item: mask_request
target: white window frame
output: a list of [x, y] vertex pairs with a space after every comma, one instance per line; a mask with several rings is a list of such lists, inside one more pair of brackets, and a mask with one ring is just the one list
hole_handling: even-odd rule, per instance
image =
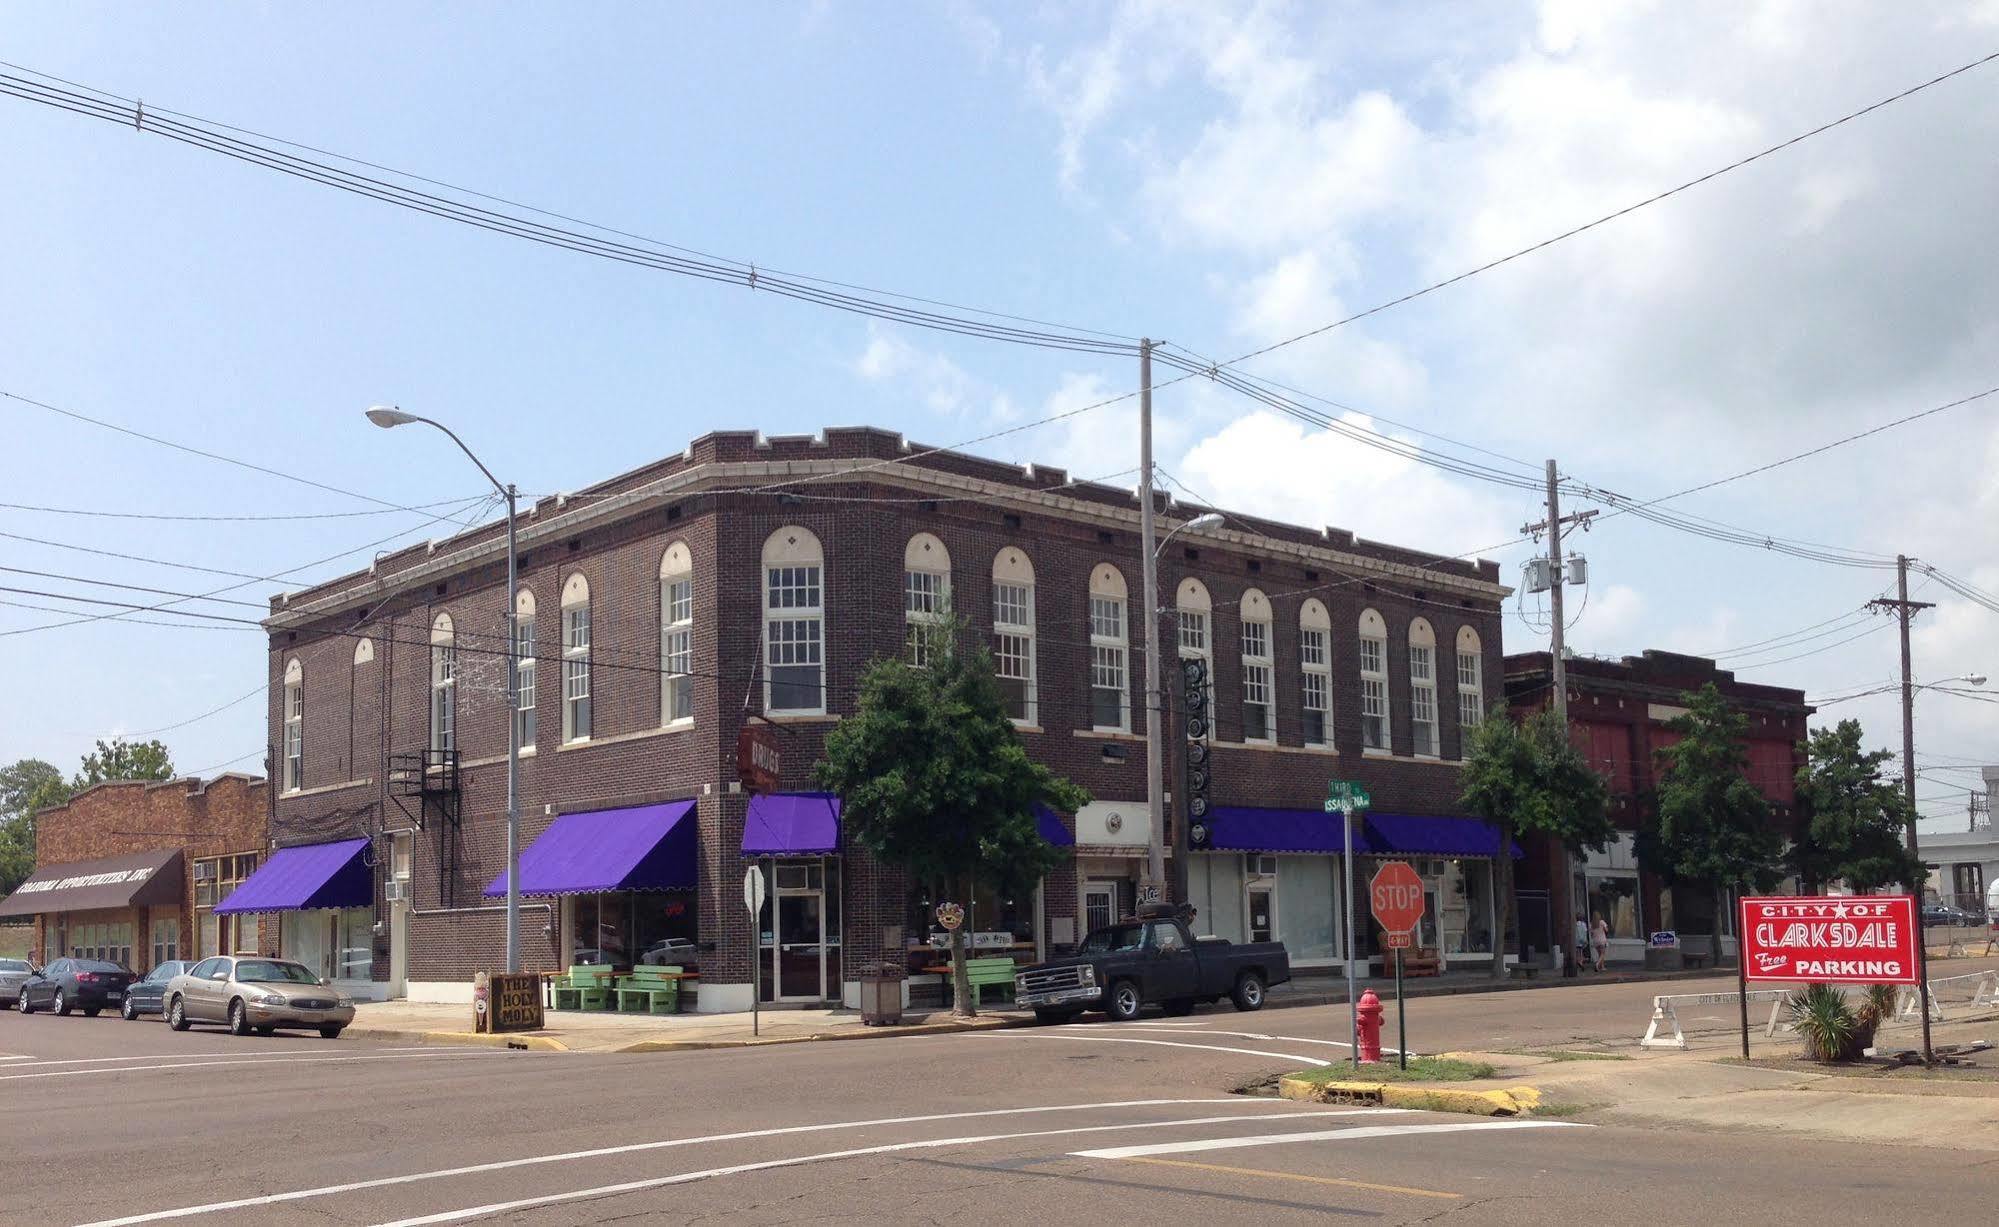
[[297, 792], [303, 788], [303, 703], [301, 663], [295, 658], [287, 663], [284, 676], [283, 767], [283, 789], [287, 792]]
[[917, 533], [906, 544], [903, 581], [906, 658], [913, 667], [928, 667], [938, 628], [948, 625], [952, 603], [949, 554], [941, 541], [930, 533]]
[[1437, 654], [1434, 631], [1427, 620], [1419, 617], [1410, 623], [1408, 651], [1412, 745], [1412, 752], [1417, 758], [1434, 759], [1441, 756], [1441, 725], [1437, 693]]
[[[1261, 591], [1252, 588], [1242, 596], [1240, 646], [1242, 673], [1242, 717], [1243, 739], [1246, 744], [1275, 744], [1277, 739], [1274, 682], [1273, 626], [1269, 602]], [[1263, 732], [1252, 737], [1251, 713], [1261, 706]]]
[[454, 627], [449, 614], [440, 613], [433, 622], [431, 638], [429, 713], [429, 746], [433, 752], [451, 752], [456, 750], [456, 695], [457, 665]]
[[538, 693], [537, 665], [534, 649], [536, 626], [536, 605], [532, 592], [523, 589], [517, 594], [513, 644], [515, 679], [515, 693], [512, 716], [517, 746], [524, 751], [533, 749], [538, 735], [537, 705]]
[[1212, 743], [1215, 739], [1215, 722], [1212, 599], [1205, 585], [1198, 579], [1189, 578], [1181, 581], [1177, 591], [1175, 609], [1177, 655], [1180, 660], [1201, 660], [1207, 665], [1207, 680], [1204, 690], [1207, 736], [1203, 739]]
[[[1089, 684], [1089, 716], [1093, 731], [1130, 733], [1132, 727], [1130, 691], [1128, 590], [1120, 572], [1109, 564], [1100, 564], [1093, 569], [1089, 592], [1088, 623], [1090, 633]], [[1098, 691], [1117, 690], [1119, 717], [1117, 724], [1107, 725], [1098, 721]]]
[[564, 744], [588, 742], [594, 734], [594, 706], [592, 679], [593, 624], [589, 586], [586, 578], [577, 572], [565, 581], [561, 603], [562, 717], [562, 737]]
[[1483, 659], [1481, 638], [1473, 627], [1463, 626], [1457, 634], [1457, 685], [1460, 725], [1460, 759], [1468, 756], [1472, 733], [1485, 718], [1483, 691]]
[[[995, 671], [1001, 681], [1021, 683], [1022, 699], [1019, 713], [1012, 712], [1009, 698], [1009, 717], [1018, 726], [1036, 727], [1039, 713], [1036, 682], [1035, 589], [1033, 567], [1021, 550], [1009, 548], [995, 556], [993, 583], [993, 626]], [[1004, 589], [1017, 590], [1019, 599], [1002, 599]]]
[[[1301, 735], [1303, 745], [1316, 748], [1329, 748], [1333, 743], [1331, 659], [1332, 643], [1330, 617], [1323, 604], [1313, 598], [1304, 603], [1300, 613]], [[1320, 726], [1318, 738], [1311, 735], [1309, 715], [1317, 713]]]
[[660, 726], [680, 727], [695, 723], [692, 666], [694, 631], [693, 573], [690, 548], [683, 542], [675, 542], [663, 553], [659, 581], [660, 650]]
[[[825, 653], [825, 563], [818, 537], [802, 527], [786, 526], [767, 537], [763, 552], [762, 614], [764, 661], [764, 710], [774, 716], [817, 716], [827, 714], [827, 679]], [[811, 670], [816, 674], [817, 703], [806, 707], [777, 707], [776, 669]]]
[[1386, 625], [1378, 612], [1370, 608], [1361, 614], [1358, 642], [1357, 668], [1361, 684], [1361, 737], [1364, 752], [1382, 754], [1392, 753], [1392, 723], [1386, 663], [1387, 648]]

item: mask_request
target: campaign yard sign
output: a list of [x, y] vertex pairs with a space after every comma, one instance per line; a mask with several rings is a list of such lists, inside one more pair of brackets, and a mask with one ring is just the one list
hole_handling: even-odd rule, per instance
[[1912, 895], [1838, 897], [1743, 897], [1739, 931], [1743, 937], [1743, 969], [1747, 980], [1863, 984], [1918, 984], [1921, 932]]

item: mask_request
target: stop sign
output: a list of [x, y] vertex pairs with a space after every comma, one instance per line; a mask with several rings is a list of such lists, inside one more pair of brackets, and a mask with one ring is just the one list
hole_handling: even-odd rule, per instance
[[1424, 896], [1422, 880], [1407, 862], [1391, 861], [1383, 864], [1372, 878], [1370, 889], [1371, 912], [1382, 930], [1391, 935], [1408, 933], [1415, 929], [1424, 912]]

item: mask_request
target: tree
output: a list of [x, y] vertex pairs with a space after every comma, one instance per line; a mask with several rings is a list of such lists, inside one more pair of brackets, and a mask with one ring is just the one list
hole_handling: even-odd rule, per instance
[[67, 800], [72, 790], [55, 766], [42, 760], [29, 758], [0, 769], [0, 895], [9, 894], [32, 873], [35, 861], [35, 815], [40, 810]]
[[82, 768], [73, 781], [73, 789], [77, 791], [104, 782], [134, 780], [161, 781], [174, 778], [175, 770], [167, 748], [158, 739], [134, 743], [115, 738], [108, 742], [98, 739], [95, 751], [82, 759]]
[[[856, 714], [829, 731], [816, 778], [841, 798], [843, 823], [855, 841], [883, 863], [900, 866], [919, 877], [947, 880], [959, 887], [976, 882], [1000, 888], [1027, 888], [1060, 862], [1060, 855], [1039, 835], [1034, 811], [1038, 802], [1071, 813], [1089, 801], [1087, 792], [1031, 760], [1007, 714], [986, 649], [960, 650], [947, 624], [930, 637], [924, 668], [896, 659], [878, 660], [863, 675]], [[951, 937], [955, 1017], [975, 1014], [965, 963], [965, 932], [961, 926]]]
[[1771, 824], [1769, 803], [1747, 777], [1747, 717], [1731, 707], [1711, 682], [1682, 698], [1688, 710], [1666, 725], [1682, 739], [1655, 752], [1662, 764], [1654, 824], [1638, 835], [1639, 859], [1656, 870], [1667, 883], [1688, 882], [1712, 888], [1717, 910], [1716, 947], [1719, 955], [1720, 915], [1731, 894], [1751, 886], [1766, 889], [1776, 882], [1784, 843]]
[[1494, 898], [1502, 901], [1507, 911], [1493, 940], [1492, 975], [1504, 977], [1505, 933], [1510, 923], [1517, 923], [1510, 844], [1523, 835], [1544, 835], [1562, 844], [1573, 854], [1602, 849], [1614, 833], [1607, 811], [1608, 786], [1569, 737], [1565, 722], [1551, 710], [1538, 711], [1516, 725], [1502, 707], [1498, 707], [1471, 733], [1471, 745], [1463, 771], [1461, 804], [1499, 829], [1502, 841], [1494, 861]]
[[1894, 883], [1921, 883], [1925, 875], [1920, 858], [1907, 852], [1906, 835], [1911, 815], [1900, 781], [1886, 781], [1880, 768], [1896, 756], [1889, 750], [1862, 751], [1862, 726], [1850, 718], [1831, 728], [1813, 729], [1804, 745], [1807, 761], [1797, 774], [1797, 796], [1805, 821], [1791, 854], [1791, 866], [1807, 890], [1814, 892], [1829, 881], [1841, 881], [1856, 891], [1869, 892]]

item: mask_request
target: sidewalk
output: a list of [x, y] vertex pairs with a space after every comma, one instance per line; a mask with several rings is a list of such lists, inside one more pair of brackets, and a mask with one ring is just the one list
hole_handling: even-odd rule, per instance
[[[1408, 998], [1639, 983], [1667, 982], [1722, 977], [1732, 984], [1736, 976], [1733, 967], [1718, 970], [1645, 971], [1637, 968], [1599, 973], [1589, 972], [1567, 979], [1557, 972], [1542, 968], [1532, 979], [1516, 978], [1494, 981], [1486, 970], [1452, 972], [1437, 977], [1403, 978], [1403, 993]], [[1266, 1007], [1345, 1004], [1347, 999], [1344, 975], [1316, 971], [1295, 974], [1292, 982], [1271, 987], [1266, 994]], [[1371, 989], [1384, 1000], [1394, 995], [1394, 977], [1359, 977], [1356, 990], [1363, 992]]]

